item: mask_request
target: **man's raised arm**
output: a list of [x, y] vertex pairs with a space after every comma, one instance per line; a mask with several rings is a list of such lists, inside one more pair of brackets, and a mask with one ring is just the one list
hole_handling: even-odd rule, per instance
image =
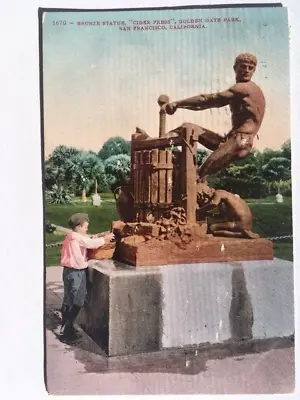
[[181, 100], [169, 103], [164, 106], [167, 113], [171, 115], [179, 108], [192, 110], [194, 111], [203, 110], [211, 108], [216, 108], [223, 107], [229, 104], [230, 100], [237, 95], [236, 91], [233, 87], [225, 91], [212, 94], [201, 94], [196, 96]]

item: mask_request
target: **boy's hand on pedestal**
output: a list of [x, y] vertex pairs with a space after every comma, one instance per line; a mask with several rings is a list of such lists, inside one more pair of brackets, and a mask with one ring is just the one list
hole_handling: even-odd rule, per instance
[[104, 237], [105, 242], [108, 243], [112, 242], [115, 238], [115, 235], [112, 233], [108, 233], [110, 234], [106, 234]]

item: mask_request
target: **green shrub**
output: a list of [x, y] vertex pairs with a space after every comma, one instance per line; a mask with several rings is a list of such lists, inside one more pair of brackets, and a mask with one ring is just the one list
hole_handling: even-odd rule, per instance
[[54, 184], [51, 189], [45, 191], [45, 199], [46, 203], [51, 204], [71, 204], [74, 196], [69, 189], [65, 188], [65, 187]]
[[106, 180], [110, 187], [113, 192], [118, 186], [129, 184], [130, 177], [131, 163], [131, 159], [129, 155], [123, 154], [119, 154], [111, 156], [105, 160], [104, 167], [105, 165]]
[[268, 182], [268, 184], [269, 194], [274, 195], [275, 195], [278, 193], [280, 193], [285, 196], [291, 196], [292, 194], [292, 184], [291, 179], [285, 181], [283, 180], [271, 182]]
[[267, 196], [268, 192], [268, 188], [267, 184], [265, 180], [259, 176], [254, 176], [248, 180], [235, 177], [228, 176], [224, 176], [215, 180], [212, 185], [217, 189], [222, 189], [227, 191], [238, 195], [243, 198], [262, 198]]

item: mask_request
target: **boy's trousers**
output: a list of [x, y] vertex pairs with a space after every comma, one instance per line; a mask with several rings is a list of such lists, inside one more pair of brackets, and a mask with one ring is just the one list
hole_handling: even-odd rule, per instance
[[71, 307], [71, 306], [75, 305], [79, 307], [83, 307], [86, 298], [87, 292], [87, 268], [82, 270], [65, 267], [63, 269], [64, 297], [63, 300], [63, 305]]

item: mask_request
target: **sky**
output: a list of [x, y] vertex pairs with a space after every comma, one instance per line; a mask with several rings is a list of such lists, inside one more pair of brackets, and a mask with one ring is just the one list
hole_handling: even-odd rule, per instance
[[[253, 80], [263, 90], [266, 100], [266, 114], [254, 147], [260, 150], [267, 148], [278, 148], [290, 137], [289, 74], [289, 34], [286, 8], [277, 7], [272, 8], [159, 10], [118, 11], [100, 12], [47, 12], [43, 17], [43, 78], [44, 100], [44, 136], [46, 157], [60, 144], [88, 150], [99, 151], [105, 141], [112, 136], [121, 136], [129, 141], [137, 125], [153, 137], [158, 137], [159, 111], [157, 100], [160, 94], [167, 94], [172, 101], [204, 93], [213, 93], [230, 87], [235, 81], [233, 66], [235, 57], [241, 52], [250, 52], [258, 57], [258, 65]], [[184, 122], [193, 122], [222, 134], [229, 132], [231, 125], [229, 108], [223, 108], [201, 111], [178, 110], [173, 116], [167, 116], [167, 129], [171, 130]], [[172, 20], [171, 25], [181, 26], [180, 19], [202, 19], [205, 29], [175, 29], [143, 31], [133, 30], [133, 21]], [[103, 25], [105, 21], [124, 21], [130, 31], [121, 30], [119, 26]], [[95, 25], [77, 25], [77, 21], [95, 21]], [[237, 22], [225, 22], [223, 18], [239, 18]], [[222, 22], [212, 22], [213, 18], [220, 18]], [[64, 26], [58, 21], [67, 21]], [[210, 22], [204, 22], [209, 17]], [[148, 26], [138, 24], [134, 26]]]

